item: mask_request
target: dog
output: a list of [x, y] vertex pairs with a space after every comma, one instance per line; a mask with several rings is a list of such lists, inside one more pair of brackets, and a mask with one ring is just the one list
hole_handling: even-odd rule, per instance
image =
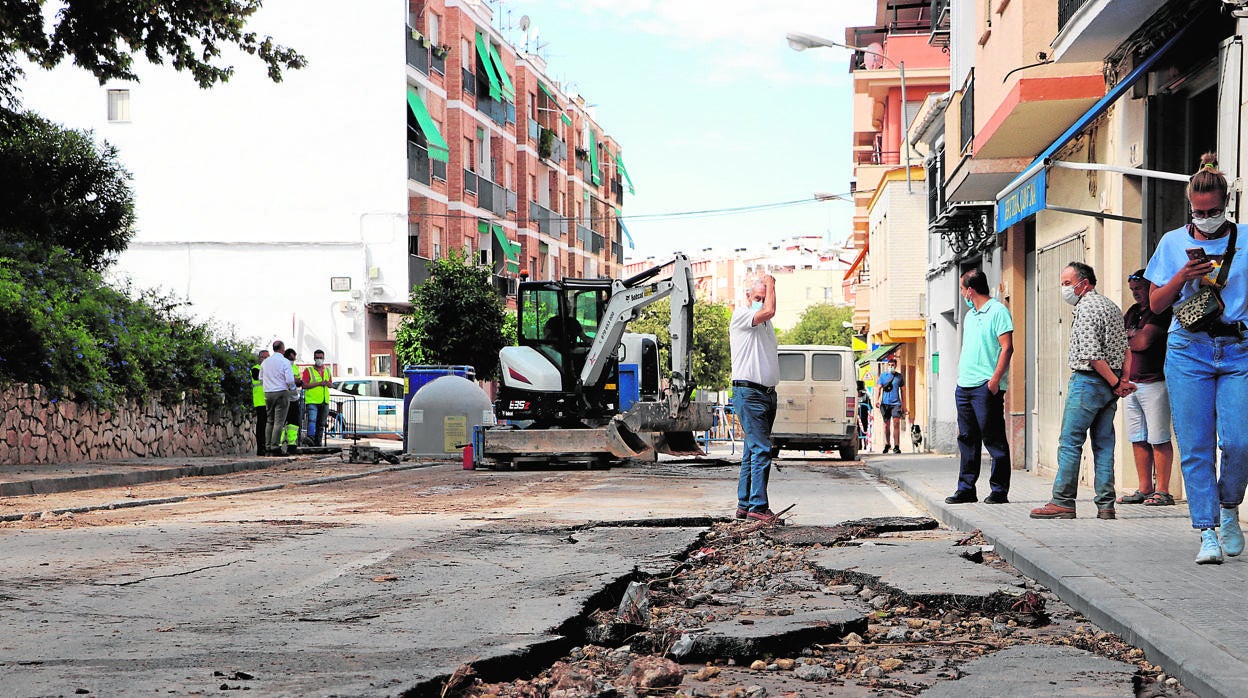
[[910, 430], [911, 434], [912, 452], [920, 452], [922, 449], [924, 439], [920, 425], [913, 423]]

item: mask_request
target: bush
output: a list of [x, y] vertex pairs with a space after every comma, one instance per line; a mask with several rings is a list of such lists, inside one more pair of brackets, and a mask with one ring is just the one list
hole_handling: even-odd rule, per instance
[[243, 408], [250, 405], [250, 367], [254, 360], [248, 345], [189, 318], [184, 312], [185, 303], [148, 291], [135, 298], [104, 283], [98, 272], [87, 268], [62, 248], [52, 248], [50, 256], [43, 260], [43, 247], [19, 241], [0, 242], [0, 326], [7, 328], [0, 336], [0, 380], [42, 384], [59, 397], [70, 397], [102, 407], [112, 406], [124, 398], [162, 397], [167, 400], [191, 399], [208, 404]]

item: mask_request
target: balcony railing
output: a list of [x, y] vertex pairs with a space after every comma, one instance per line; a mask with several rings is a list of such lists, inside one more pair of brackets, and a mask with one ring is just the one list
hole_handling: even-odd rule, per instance
[[437, 53], [431, 51], [430, 65], [432, 71], [445, 76], [446, 64], [445, 57], [439, 57]]
[[407, 64], [414, 67], [418, 70], [426, 75], [430, 73], [431, 54], [430, 49], [422, 45], [419, 40], [412, 36], [412, 30], [406, 27], [406, 60]]
[[1069, 21], [1088, 0], [1058, 0], [1058, 31], [1060, 32]]
[[464, 169], [464, 189], [465, 193], [474, 194], [474, 195], [478, 193], [478, 176], [470, 170]]
[[470, 95], [475, 98], [477, 93], [476, 82], [476, 77], [474, 73], [466, 67], [461, 70], [462, 82], [462, 91], [464, 95]]
[[567, 232], [567, 221], [561, 216], [549, 209], [535, 202], [530, 201], [529, 206], [529, 215], [530, 221], [536, 222], [540, 232], [553, 237], [563, 237]]
[[892, 151], [872, 150], [870, 151], [860, 151], [855, 154], [855, 160], [858, 165], [900, 165], [900, 151]]
[[508, 210], [515, 211], [515, 193], [508, 190], [501, 186], [478, 174], [476, 178], [476, 191], [479, 207], [490, 211], [499, 216], [505, 216]]
[[542, 128], [536, 120], [530, 119], [528, 122], [528, 138], [534, 142], [540, 142]]
[[967, 84], [960, 105], [960, 151], [965, 153], [972, 143], [974, 132], [974, 75], [972, 71], [971, 79]]
[[599, 253], [604, 249], [606, 244], [605, 237], [595, 232], [591, 232], [591, 238], [592, 246], [590, 251], [595, 254]]
[[611, 244], [611, 256], [613, 257], [617, 264], [623, 264], [624, 258], [624, 253], [622, 245], [617, 242]]
[[410, 288], [421, 285], [428, 280], [430, 276], [429, 269], [430, 260], [425, 258], [413, 255], [409, 255], [408, 260], [408, 288]]
[[431, 184], [432, 167], [431, 160], [425, 147], [408, 140], [407, 147], [408, 173], [409, 179], [427, 185]]
[[554, 130], [543, 127], [540, 127], [540, 133], [538, 141], [538, 151], [539, 157], [550, 160], [557, 164], [562, 163], [567, 155], [567, 146], [565, 142], [556, 136]]
[[577, 238], [580, 243], [582, 248], [588, 251], [592, 250], [592, 238], [597, 234], [589, 228], [579, 224], [577, 224]]
[[514, 296], [517, 291], [517, 279], [510, 277], [499, 275], [492, 275], [492, 284], [497, 292], [503, 297]]

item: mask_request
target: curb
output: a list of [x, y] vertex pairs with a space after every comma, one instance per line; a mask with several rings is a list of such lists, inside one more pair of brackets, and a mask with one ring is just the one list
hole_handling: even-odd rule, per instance
[[196, 476], [209, 476], [264, 469], [285, 461], [271, 458], [233, 461], [208, 465], [191, 465], [162, 468], [97, 473], [86, 475], [45, 478], [0, 483], [0, 496], [4, 497], [40, 494], [55, 494], [76, 491], [124, 486], [129, 486]]
[[944, 504], [942, 499], [868, 461], [865, 466], [878, 477], [908, 495], [945, 525], [963, 531], [978, 530], [996, 546], [996, 551], [1023, 574], [1041, 583], [1093, 623], [1124, 638], [1127, 642], [1142, 648], [1151, 663], [1166, 665], [1168, 674], [1178, 677], [1183, 685], [1205, 698], [1233, 698], [1243, 695], [1243, 677], [1226, 676], [1226, 668], [1243, 664], [1240, 659], [1229, 654], [1181, 625], [1173, 624], [1159, 627], [1156, 615], [1126, 598], [1120, 590], [1098, 578], [1093, 572], [1043, 548], [1038, 548], [1034, 542], [1007, 529], [986, 530], [983, 525]]

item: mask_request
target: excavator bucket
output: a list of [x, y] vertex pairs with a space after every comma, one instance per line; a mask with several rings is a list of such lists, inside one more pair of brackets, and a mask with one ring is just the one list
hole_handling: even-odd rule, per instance
[[701, 456], [706, 454], [698, 445], [694, 433], [690, 431], [674, 431], [657, 433], [658, 439], [653, 448], [658, 452], [678, 456]]
[[660, 453], [682, 456], [705, 455], [696, 442], [695, 433], [709, 430], [713, 422], [713, 417], [710, 404], [704, 403], [688, 403], [677, 417], [671, 417], [666, 402], [637, 402], [627, 413], [616, 418], [622, 420], [634, 434], [655, 432], [654, 449]]
[[646, 440], [630, 429], [621, 416], [617, 415], [605, 426], [605, 437], [608, 449], [613, 455], [619, 458], [639, 458], [652, 450], [651, 446]]

